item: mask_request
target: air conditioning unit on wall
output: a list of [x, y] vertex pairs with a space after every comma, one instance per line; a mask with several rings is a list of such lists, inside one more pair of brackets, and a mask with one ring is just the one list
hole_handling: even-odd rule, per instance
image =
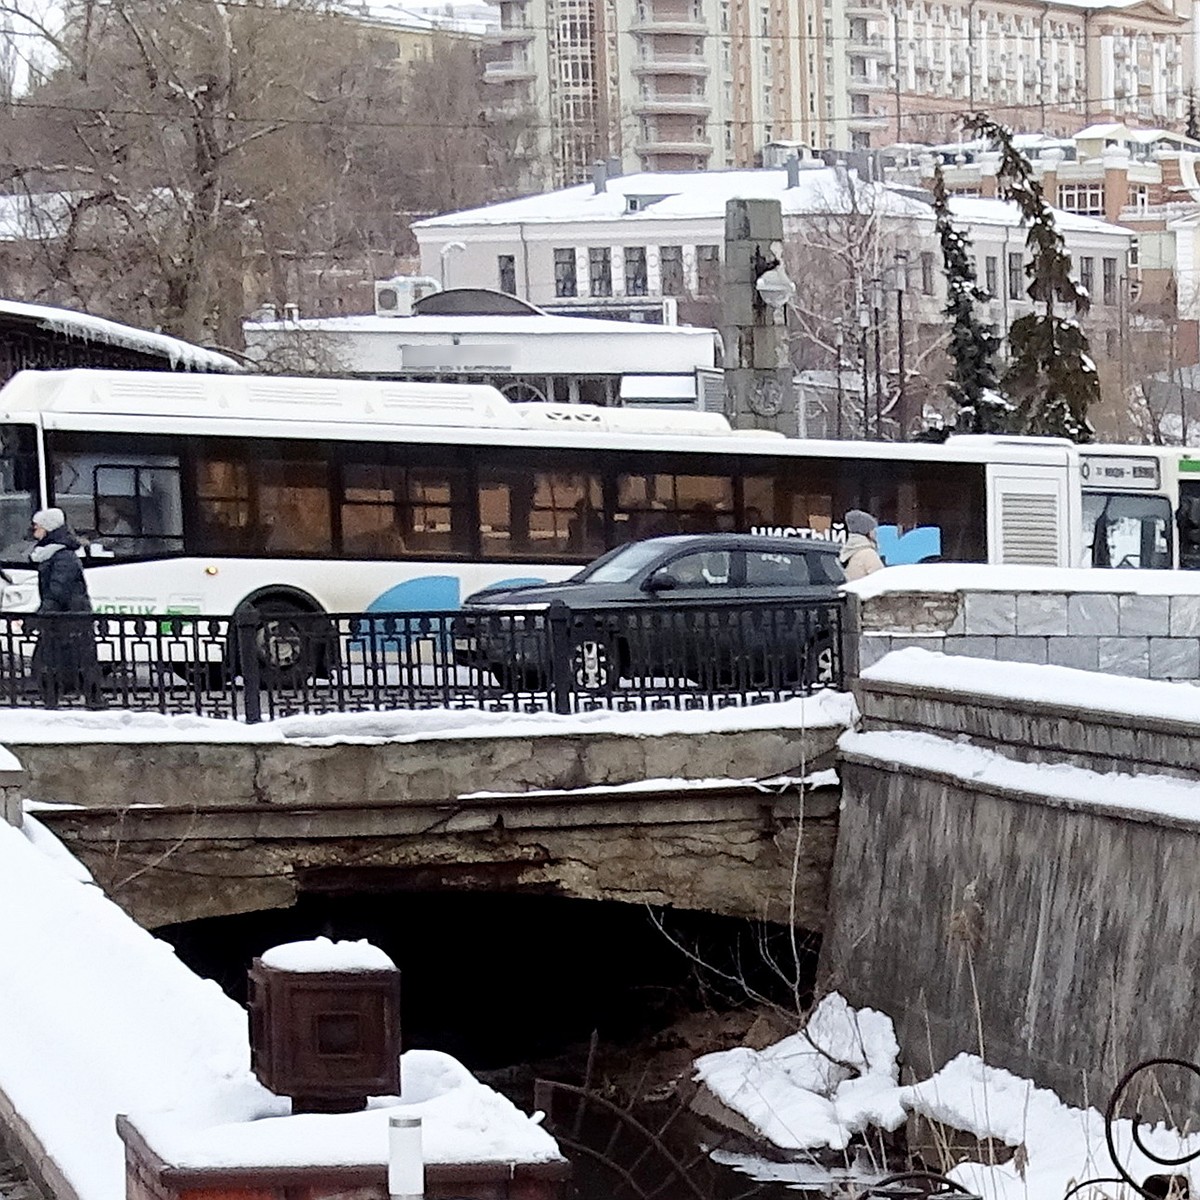
[[375, 314], [379, 316], [411, 316], [413, 304], [428, 295], [441, 290], [441, 284], [433, 277], [411, 276], [399, 276], [386, 280], [378, 280], [374, 282]]

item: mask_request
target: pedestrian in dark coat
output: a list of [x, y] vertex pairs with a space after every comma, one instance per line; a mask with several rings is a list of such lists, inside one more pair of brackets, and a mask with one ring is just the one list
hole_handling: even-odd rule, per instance
[[81, 543], [67, 525], [62, 509], [48, 507], [33, 514], [33, 534], [36, 544], [29, 555], [38, 570], [39, 605], [37, 613], [50, 619], [35, 622], [38, 638], [33, 657], [33, 668], [43, 700], [50, 707], [56, 707], [63, 695], [82, 694], [89, 707], [101, 705], [100, 677], [91, 618], [92, 607], [81, 563], [76, 553]]

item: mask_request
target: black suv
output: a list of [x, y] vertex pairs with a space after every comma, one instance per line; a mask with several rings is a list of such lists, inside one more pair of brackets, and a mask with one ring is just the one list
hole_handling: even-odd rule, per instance
[[[828, 677], [836, 629], [831, 611], [844, 578], [836, 543], [734, 534], [668, 536], [630, 543], [612, 550], [565, 582], [487, 589], [466, 598], [455, 626], [456, 661], [492, 672], [499, 683], [519, 690], [545, 687], [552, 659], [569, 653], [576, 687], [608, 690], [631, 678], [642, 688], [655, 678], [674, 684], [685, 680], [719, 689], [755, 687], [809, 688]], [[550, 618], [552, 607], [558, 612], [557, 634]]]

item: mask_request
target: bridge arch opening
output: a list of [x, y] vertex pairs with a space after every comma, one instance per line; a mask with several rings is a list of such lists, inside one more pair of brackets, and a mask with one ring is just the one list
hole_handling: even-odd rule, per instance
[[785, 927], [714, 915], [548, 895], [399, 891], [365, 894], [302, 893], [293, 908], [193, 921], [156, 929], [194, 971], [217, 982], [228, 994], [243, 1003], [250, 960], [275, 944], [319, 936], [369, 940], [388, 952], [402, 972], [402, 1039], [405, 1048], [434, 1048], [452, 1054], [474, 1071], [545, 1067], [559, 1060], [568, 1076], [595, 1032], [601, 1044], [614, 1048], [643, 1044], [701, 1013], [726, 1014], [768, 1005], [787, 1011], [811, 997], [819, 937], [801, 932], [794, 941]]

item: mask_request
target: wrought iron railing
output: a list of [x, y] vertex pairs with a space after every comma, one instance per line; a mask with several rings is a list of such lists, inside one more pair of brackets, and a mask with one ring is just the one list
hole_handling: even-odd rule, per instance
[[0, 707], [116, 708], [243, 719], [251, 722], [293, 714], [446, 707], [514, 712], [714, 708], [784, 699], [843, 684], [844, 632], [840, 600], [713, 605], [653, 604], [573, 612], [561, 604], [525, 609], [349, 614], [241, 611], [233, 616], [0, 615]]

